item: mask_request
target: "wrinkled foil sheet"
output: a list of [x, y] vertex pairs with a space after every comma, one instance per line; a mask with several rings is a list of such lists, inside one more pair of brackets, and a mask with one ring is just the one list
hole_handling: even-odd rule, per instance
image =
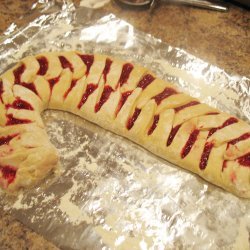
[[[16, 197], [10, 197], [1, 193], [0, 205], [2, 209], [11, 213], [19, 220], [63, 249], [249, 249], [250, 221], [250, 201], [241, 199], [210, 184], [198, 177], [155, 156], [137, 145], [119, 136], [113, 134], [74, 115], [58, 111], [46, 111], [43, 116], [49, 136], [59, 152], [62, 172], [59, 177], [51, 177], [39, 186]], [[33, 13], [37, 13], [37, 18], [18, 29], [12, 26], [5, 33], [0, 45], [0, 67], [1, 73], [23, 57], [44, 51], [61, 50], [78, 50], [90, 53], [103, 53], [138, 63], [149, 68], [160, 77], [176, 84], [184, 91], [215, 107], [235, 115], [249, 122], [250, 116], [250, 78], [229, 75], [222, 70], [187, 53], [180, 49], [174, 48], [149, 35], [134, 29], [131, 25], [111, 14], [99, 18], [93, 10], [76, 7], [67, 1], [61, 5], [55, 2], [50, 5], [40, 0], [39, 5], [34, 5]]]

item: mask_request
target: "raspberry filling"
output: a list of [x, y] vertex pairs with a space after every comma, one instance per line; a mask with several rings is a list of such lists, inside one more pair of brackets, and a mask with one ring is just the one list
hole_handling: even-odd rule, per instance
[[231, 145], [229, 144], [234, 145], [239, 142], [243, 140], [248, 140], [246, 139], [250, 138], [250, 133], [246, 133], [242, 135], [241, 136], [230, 141], [229, 141], [227, 146]]
[[[239, 164], [245, 167], [250, 167], [250, 153], [248, 153], [238, 158], [237, 160]], [[227, 166], [227, 162], [228, 161], [224, 160], [222, 168], [222, 171], [224, 171], [224, 170]]]
[[0, 100], [3, 104], [2, 93], [3, 95], [3, 83], [0, 79]]
[[220, 113], [216, 112], [210, 112], [208, 113], [204, 114], [206, 115], [218, 115]]
[[59, 56], [58, 58], [59, 58], [62, 68], [65, 68], [63, 69], [68, 68], [69, 68], [72, 73], [73, 71], [73, 67], [71, 63], [63, 56]]
[[24, 124], [31, 123], [31, 120], [25, 119], [20, 119], [13, 117], [13, 114], [8, 114], [7, 116], [7, 120], [6, 124], [7, 126], [9, 125], [13, 125]]
[[224, 160], [223, 162], [222, 169], [222, 173], [226, 167], [227, 169], [227, 160]]
[[196, 129], [195, 129], [190, 135], [185, 145], [182, 150], [181, 154], [181, 158], [185, 158], [188, 155], [197, 139], [198, 136], [200, 131]]
[[13, 71], [13, 72], [15, 79], [15, 84], [20, 84], [21, 82], [21, 76], [23, 73], [25, 69], [26, 68], [24, 64], [21, 65]]
[[250, 167], [250, 153], [248, 153], [242, 156], [237, 159], [239, 164], [246, 167]]
[[16, 173], [17, 169], [11, 166], [7, 166], [9, 165], [5, 166], [0, 166], [0, 170], [2, 174], [2, 179], [3, 177], [6, 181], [7, 179], [8, 184], [11, 184], [14, 180], [16, 176]]
[[127, 129], [130, 130], [133, 126], [134, 124], [141, 112], [141, 109], [136, 108], [132, 116], [133, 117], [130, 117], [127, 123]]
[[154, 118], [153, 122], [149, 130], [148, 131], [148, 135], [151, 135], [157, 126], [159, 119], [159, 115], [155, 115]]
[[199, 104], [201, 103], [197, 101], [193, 101], [191, 102], [190, 102], [184, 105], [177, 107], [174, 109], [176, 113], [188, 107], [194, 106]]
[[179, 125], [175, 126], [177, 127], [172, 128], [172, 129], [169, 135], [167, 142], [167, 146], [170, 146], [173, 140], [181, 126], [181, 124]]
[[142, 88], [143, 89], [144, 89], [156, 79], [151, 75], [150, 74], [146, 74], [139, 82], [137, 86], [138, 87]]
[[118, 84], [120, 84], [120, 86], [123, 86], [126, 82], [127, 84], [128, 77], [129, 79], [130, 74], [133, 69], [134, 68], [132, 64], [128, 63], [127, 63], [123, 65], [122, 72], [119, 79]]
[[98, 103], [95, 106], [95, 112], [98, 112], [106, 101], [107, 101], [110, 95], [113, 91], [112, 87], [111, 87], [107, 85], [108, 86], [105, 86], [100, 99]]
[[112, 62], [112, 59], [111, 61], [108, 57], [106, 60], [104, 69], [102, 75], [103, 73], [104, 83], [108, 82], [107, 81], [107, 76], [110, 70]]
[[57, 82], [58, 84], [59, 79], [60, 81], [60, 76], [58, 76], [58, 77], [50, 79], [51, 80], [48, 80], [50, 87], [51, 93], [53, 89], [53, 87], [54, 87]]
[[164, 99], [165, 99], [172, 95], [177, 94], [176, 90], [166, 87], [168, 88], [166, 88], [160, 93], [152, 98], [153, 99], [154, 99], [158, 106]]
[[21, 82], [21, 76], [23, 73], [25, 69], [26, 68], [24, 64], [22, 64], [22, 65], [18, 67], [18, 68], [13, 71], [13, 72], [15, 79], [15, 84], [20, 85], [28, 89], [34, 93], [39, 96], [34, 84], [35, 83], [29, 83]]
[[231, 182], [235, 183], [235, 182], [237, 178], [237, 177], [235, 173], [236, 172], [231, 172], [230, 177]]
[[10, 108], [19, 109], [19, 110], [21, 109], [30, 110], [34, 110], [32, 106], [27, 102], [19, 98], [17, 98], [12, 104], [8, 104], [7, 103], [6, 108]]
[[84, 63], [86, 66], [86, 70], [85, 75], [88, 75], [90, 71], [90, 69], [94, 61], [94, 56], [92, 55], [85, 55], [87, 54], [83, 55], [79, 54], [78, 55]]
[[35, 83], [27, 83], [21, 82], [23, 83], [18, 84], [28, 89], [34, 93], [38, 96], [39, 96], [39, 95], [34, 84]]
[[86, 90], [81, 99], [81, 100], [78, 105], [78, 109], [80, 109], [87, 100], [90, 95], [97, 89], [98, 85], [96, 84], [88, 84]]
[[225, 127], [238, 122], [238, 120], [236, 118], [232, 117], [228, 119], [220, 126], [219, 127], [210, 129], [209, 133], [207, 138], [208, 138], [218, 130], [219, 130]]
[[117, 116], [119, 112], [125, 103], [127, 99], [132, 93], [132, 91], [129, 91], [122, 93], [120, 99], [120, 100], [117, 107], [115, 114]]
[[44, 57], [39, 57], [41, 58], [37, 58], [37, 60], [39, 64], [40, 67], [37, 73], [39, 75], [45, 75], [47, 73], [48, 67], [48, 60]]
[[40, 67], [37, 73], [38, 75], [42, 75], [42, 76], [46, 74], [48, 69], [48, 60], [44, 57], [39, 57], [41, 58], [37, 58], [38, 64], [39, 62]]
[[209, 157], [209, 156], [214, 145], [214, 144], [210, 142], [206, 142], [203, 152], [201, 157], [199, 166], [201, 170], [204, 170], [206, 168]]
[[9, 135], [4, 137], [0, 137], [0, 146], [4, 145], [8, 145], [10, 141], [14, 138], [20, 134], [12, 134], [14, 135]]
[[63, 97], [65, 98], [63, 99], [66, 99], [68, 95], [74, 87], [75, 87], [78, 80], [75, 79], [71, 81], [71, 85], [67, 91], [65, 92]]

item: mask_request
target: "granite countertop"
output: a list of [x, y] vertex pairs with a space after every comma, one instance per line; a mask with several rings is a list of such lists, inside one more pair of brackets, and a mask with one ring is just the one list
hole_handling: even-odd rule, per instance
[[[104, 14], [113, 13], [117, 16], [127, 21], [139, 29], [161, 39], [170, 45], [184, 49], [192, 54], [224, 69], [231, 74], [238, 74], [250, 77], [250, 59], [249, 55], [250, 47], [250, 12], [239, 7], [231, 5], [228, 13], [223, 13], [212, 11], [202, 10], [185, 6], [162, 5], [155, 9], [154, 13], [151, 16], [148, 10], [137, 10], [127, 9], [125, 10], [113, 2], [96, 11]], [[0, 210], [0, 249], [57, 249], [54, 245], [46, 241], [45, 239], [26, 227], [9, 215]], [[28, 13], [32, 5], [36, 1], [32, 0], [18, 1], [10, 0], [0, 1], [0, 35], [2, 35], [5, 29], [13, 22], [22, 25], [23, 21], [20, 17]], [[80, 1], [74, 0], [75, 4], [78, 5]]]

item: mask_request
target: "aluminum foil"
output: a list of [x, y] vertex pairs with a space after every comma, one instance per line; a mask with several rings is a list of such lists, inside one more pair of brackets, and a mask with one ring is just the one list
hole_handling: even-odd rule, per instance
[[[58, 149], [63, 172], [58, 178], [51, 177], [36, 188], [22, 193], [17, 197], [10, 197], [1, 193], [0, 207], [12, 214], [19, 220], [63, 249], [250, 249], [250, 201], [239, 198], [218, 188], [196, 176], [157, 157], [135, 144], [119, 136], [113, 134], [74, 115], [57, 111], [46, 111], [43, 116], [51, 140]], [[149, 68], [160, 77], [176, 84], [184, 91], [215, 107], [235, 115], [249, 122], [250, 116], [250, 79], [240, 76], [232, 76], [220, 69], [191, 55], [180, 49], [171, 47], [150, 35], [134, 29], [134, 27], [112, 14], [100, 17], [92, 10], [75, 6], [69, 2], [61, 4], [54, 2], [49, 5], [40, 0], [33, 8], [37, 18], [18, 30], [14, 24], [5, 32], [0, 45], [0, 71], [4, 71], [24, 56], [52, 50], [80, 50], [89, 53], [103, 53], [138, 63]]]

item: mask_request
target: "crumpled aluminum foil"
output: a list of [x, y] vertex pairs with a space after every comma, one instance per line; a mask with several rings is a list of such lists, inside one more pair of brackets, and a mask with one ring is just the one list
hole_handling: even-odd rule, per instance
[[[51, 177], [38, 187], [23, 193], [16, 197], [9, 197], [1, 193], [0, 207], [11, 213], [19, 220], [63, 249], [249, 249], [250, 221], [250, 200], [241, 199], [210, 184], [198, 177], [155, 156], [133, 143], [71, 114], [57, 111], [46, 111], [43, 116], [50, 138], [59, 151], [62, 168], [62, 174], [57, 178]], [[235, 115], [249, 122], [250, 116], [250, 79], [239, 76], [232, 76], [220, 69], [191, 55], [180, 49], [174, 48], [149, 35], [134, 29], [131, 25], [111, 14], [100, 18], [91, 10], [81, 7], [76, 9], [70, 2], [65, 2], [61, 5], [55, 2], [49, 6], [44, 1], [44, 6], [33, 5], [38, 18], [19, 29], [8, 28], [0, 45], [0, 71], [4, 71], [24, 56], [52, 50], [78, 50], [90, 53], [103, 53], [138, 63], [149, 68], [160, 77], [175, 83], [184, 91], [215, 107]]]

